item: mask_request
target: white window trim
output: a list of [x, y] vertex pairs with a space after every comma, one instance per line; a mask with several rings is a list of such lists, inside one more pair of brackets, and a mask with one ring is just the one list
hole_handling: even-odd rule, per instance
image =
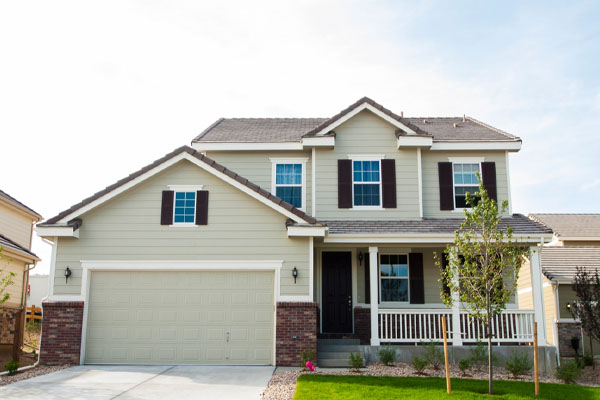
[[182, 192], [183, 191], [198, 191], [203, 190], [204, 186], [205, 185], [167, 185], [168, 189], [170, 190]]
[[301, 164], [302, 168], [301, 173], [302, 174], [301, 181], [301, 187], [302, 193], [301, 197], [302, 205], [298, 209], [306, 213], [306, 164], [309, 158], [269, 158], [272, 163], [272, 180], [271, 193], [276, 196], [276, 190], [277, 186], [299, 186], [297, 185], [276, 185], [276, 166], [279, 164]]
[[[378, 286], [379, 302], [380, 306], [383, 308], [387, 307], [392, 308], [400, 308], [410, 304], [410, 262], [409, 253], [399, 252], [384, 252], [378, 254], [379, 260]], [[405, 302], [385, 302], [381, 300], [382, 292], [382, 288], [381, 284], [382, 280], [381, 271], [381, 255], [405, 255], [407, 258], [407, 262], [408, 274], [406, 278], [400, 277], [395, 278], [393, 277], [387, 277], [383, 279], [406, 279], [408, 282], [408, 300]]]
[[[186, 189], [182, 189], [178, 190], [174, 190], [173, 197], [173, 211], [172, 213], [173, 217], [173, 221], [170, 227], [178, 227], [176, 228], [184, 227], [189, 227], [187, 228], [195, 227], [199, 227], [196, 224], [196, 217], [197, 195], [196, 190]], [[194, 192], [194, 222], [174, 222], [175, 217], [176, 195], [179, 191], [179, 193]]]
[[[481, 163], [485, 161], [483, 157], [449, 157], [448, 159], [452, 164], [453, 193], [453, 212], [462, 212], [466, 209], [469, 210], [472, 208], [466, 207], [460, 208], [456, 206], [456, 194], [455, 190], [456, 188], [456, 184], [454, 180], [454, 164], [478, 164], [480, 177], [482, 173]], [[471, 186], [473, 185], [468, 185], [460, 184], [460, 186]]]
[[[382, 196], [382, 164], [380, 161], [384, 159], [384, 155], [348, 155], [348, 156], [352, 163], [351, 175], [352, 177], [352, 206], [351, 210], [384, 210], [382, 205], [383, 201]], [[355, 200], [354, 191], [355, 182], [354, 179], [354, 161], [379, 161], [379, 198], [380, 204], [377, 206], [358, 206], [354, 204], [354, 198]], [[357, 184], [372, 184], [375, 182], [361, 182]]]

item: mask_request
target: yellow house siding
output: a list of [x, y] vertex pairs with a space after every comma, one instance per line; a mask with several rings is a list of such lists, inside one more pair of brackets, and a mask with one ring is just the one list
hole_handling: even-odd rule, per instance
[[423, 200], [424, 217], [429, 218], [459, 218], [463, 216], [462, 211], [444, 211], [440, 210], [439, 178], [438, 165], [439, 162], [448, 162], [450, 157], [483, 157], [485, 162], [495, 162], [497, 187], [497, 193], [499, 204], [504, 200], [510, 200], [508, 191], [505, 153], [501, 151], [422, 151], [422, 158]]
[[11, 272], [15, 274], [12, 280], [13, 284], [8, 286], [5, 291], [10, 296], [7, 302], [3, 303], [2, 306], [15, 307], [20, 307], [22, 299], [22, 292], [24, 291], [23, 282], [25, 267], [24, 262], [2, 255], [0, 258], [0, 279], [6, 276]]
[[533, 309], [533, 297], [531, 287], [531, 273], [529, 261], [525, 261], [522, 266], [519, 272], [519, 276], [517, 281], [518, 293], [517, 291], [518, 299], [518, 304], [520, 309]]
[[[396, 128], [367, 110], [361, 112], [335, 129], [336, 141], [334, 149], [319, 149], [316, 156], [317, 188], [317, 218], [324, 219], [353, 220], [372, 220], [393, 218], [400, 219], [419, 219], [419, 211], [417, 157], [416, 149], [404, 150], [398, 150], [395, 133]], [[397, 208], [392, 209], [376, 210], [338, 209], [338, 168], [337, 163], [339, 159], [348, 159], [348, 155], [362, 155], [384, 155], [386, 159], [394, 159], [396, 171]]]
[[30, 248], [32, 229], [32, 220], [16, 210], [1, 203], [0, 204], [0, 233], [22, 246], [28, 249]]
[[[309, 295], [309, 238], [288, 238], [285, 225], [286, 217], [198, 167], [187, 161], [182, 161], [82, 216], [83, 224], [80, 230], [80, 238], [60, 238], [57, 245], [54, 285], [54, 294], [80, 294], [82, 272], [80, 260], [284, 260], [281, 276], [281, 295]], [[168, 189], [167, 185], [204, 185], [203, 189], [209, 191], [209, 207], [208, 226], [180, 227], [160, 226], [161, 202], [161, 192]], [[67, 266], [72, 270], [72, 277], [65, 284], [64, 271]], [[300, 275], [295, 285], [291, 271], [296, 266]]]
[[550, 282], [547, 278], [543, 277], [542, 281], [543, 283], [543, 289], [544, 309], [546, 325], [546, 336], [547, 340], [550, 344], [554, 344], [554, 326], [556, 318], [556, 303], [555, 299], [554, 288]]

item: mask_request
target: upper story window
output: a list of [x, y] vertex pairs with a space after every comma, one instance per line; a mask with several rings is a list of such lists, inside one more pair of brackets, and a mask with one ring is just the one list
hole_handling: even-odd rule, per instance
[[352, 174], [353, 180], [353, 206], [362, 206], [381, 207], [381, 165], [380, 160], [353, 160], [352, 165], [353, 170]]
[[381, 302], [409, 302], [409, 258], [407, 254], [382, 254], [380, 257], [380, 284]]
[[454, 195], [455, 208], [467, 208], [466, 199], [466, 193], [468, 192], [472, 195], [478, 191], [479, 187], [479, 182], [476, 173], [481, 173], [480, 163], [453, 163]]
[[182, 192], [176, 191], [174, 194], [175, 199], [174, 203], [173, 222], [175, 224], [184, 223], [195, 224], [196, 197], [196, 192]]
[[291, 204], [298, 209], [304, 210], [306, 201], [306, 180], [305, 167], [307, 159], [272, 159], [273, 166], [272, 189], [272, 193], [283, 200]]

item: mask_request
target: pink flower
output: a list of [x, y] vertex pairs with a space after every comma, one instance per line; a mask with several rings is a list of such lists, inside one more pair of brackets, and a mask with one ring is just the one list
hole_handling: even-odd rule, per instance
[[307, 361], [305, 365], [307, 369], [311, 370], [309, 371], [314, 371], [315, 369], [315, 368], [310, 361]]

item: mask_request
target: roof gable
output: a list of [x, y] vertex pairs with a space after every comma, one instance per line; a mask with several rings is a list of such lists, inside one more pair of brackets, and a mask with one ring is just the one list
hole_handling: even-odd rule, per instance
[[32, 209], [0, 189], [0, 199], [7, 203], [8, 203], [23, 213], [32, 218], [35, 222], [42, 220], [42, 216], [38, 213]]
[[44, 226], [68, 223], [79, 216], [89, 211], [142, 182], [180, 161], [185, 159], [237, 188], [279, 212], [283, 215], [299, 223], [315, 224], [316, 220], [279, 198], [275, 196], [213, 160], [191, 148], [187, 146], [179, 148], [99, 192], [40, 224]]

